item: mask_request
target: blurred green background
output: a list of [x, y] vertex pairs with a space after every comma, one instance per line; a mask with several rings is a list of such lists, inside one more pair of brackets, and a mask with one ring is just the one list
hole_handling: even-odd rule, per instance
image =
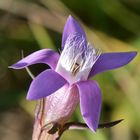
[[[30, 102], [25, 100], [26, 95], [31, 79], [25, 70], [16, 70], [8, 69], [8, 66], [21, 59], [21, 50], [23, 50], [25, 56], [37, 50], [44, 48], [51, 48], [59, 52], [61, 45], [61, 35], [65, 21], [69, 14], [73, 15], [82, 25], [86, 32], [89, 41], [97, 47], [101, 48], [104, 52], [127, 51], [140, 51], [140, 0], [70, 0], [72, 1], [64, 0], [0, 0], [0, 140], [31, 140], [34, 110], [35, 102]], [[130, 64], [122, 68], [101, 74], [93, 78], [98, 81], [102, 90], [103, 102], [100, 122], [106, 122], [124, 118], [124, 120], [121, 124], [109, 129], [104, 129], [98, 130], [96, 134], [95, 134], [88, 130], [78, 131], [80, 130], [66, 131], [62, 137], [62, 140], [69, 140], [73, 139], [86, 140], [116, 140], [120, 139], [125, 140], [140, 140], [140, 68], [139, 61], [140, 56], [138, 55]], [[35, 75], [36, 75], [48, 67], [42, 64], [29, 67]], [[78, 107], [72, 118], [74, 121], [83, 121]]]

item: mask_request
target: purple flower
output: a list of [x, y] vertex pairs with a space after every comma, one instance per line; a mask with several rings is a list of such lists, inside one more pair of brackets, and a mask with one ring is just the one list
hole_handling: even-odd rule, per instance
[[61, 124], [68, 120], [68, 119], [73, 112], [78, 102], [80, 101], [80, 107], [83, 118], [86, 123], [91, 130], [95, 132], [98, 126], [101, 108], [101, 91], [97, 82], [89, 79], [93, 76], [102, 72], [113, 69], [118, 68], [127, 64], [136, 56], [137, 52], [128, 52], [106, 53], [100, 53], [99, 49], [96, 49], [87, 42], [85, 33], [81, 27], [73, 17], [69, 16], [65, 25], [62, 38], [62, 50], [61, 55], [54, 51], [50, 49], [44, 49], [36, 52], [24, 58], [15, 64], [11, 66], [11, 68], [18, 69], [24, 68], [33, 64], [40, 63], [44, 63], [50, 66], [51, 69], [46, 70], [39, 74], [32, 82], [29, 89], [27, 96], [27, 100], [36, 100], [47, 97], [46, 113], [45, 123], [55, 122], [59, 122]]

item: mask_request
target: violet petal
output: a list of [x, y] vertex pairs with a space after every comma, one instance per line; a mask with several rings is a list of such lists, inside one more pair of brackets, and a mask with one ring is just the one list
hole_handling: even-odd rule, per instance
[[86, 39], [86, 36], [84, 31], [78, 22], [70, 15], [68, 18], [64, 27], [62, 38], [62, 50], [64, 48], [65, 44], [66, 41], [69, 36], [76, 33], [77, 34], [78, 34], [82, 37]]
[[49, 69], [47, 70], [46, 70], [41, 73], [33, 80], [31, 84], [27, 95], [27, 99], [30, 100], [35, 100], [46, 97], [47, 96], [48, 96], [56, 91], [68, 82], [61, 76], [56, 72], [50, 69]]
[[16, 63], [9, 67], [15, 69], [20, 69], [24, 68], [33, 64], [42, 63], [48, 64], [52, 69], [55, 69], [56, 66], [59, 58], [59, 54], [56, 52], [50, 49], [44, 49], [37, 51], [33, 53], [22, 59]]
[[91, 71], [89, 75], [89, 78], [97, 74], [105, 71], [110, 70], [121, 67], [129, 63], [137, 54], [137, 52], [118, 52], [116, 53], [105, 53], [101, 54], [101, 55], [93, 66]]
[[99, 87], [96, 81], [93, 81], [90, 80], [86, 81], [78, 82], [76, 85], [78, 86], [80, 97], [80, 107], [83, 118], [86, 123], [90, 129], [94, 132], [95, 132], [98, 127], [99, 120], [101, 107], [101, 92]]

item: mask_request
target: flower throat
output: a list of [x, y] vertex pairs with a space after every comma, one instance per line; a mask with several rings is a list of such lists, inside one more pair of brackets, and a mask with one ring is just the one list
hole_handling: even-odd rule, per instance
[[83, 80], [86, 79], [87, 79], [89, 73], [93, 65], [99, 57], [100, 55], [100, 50], [93, 47], [88, 43], [86, 41], [84, 37], [79, 35], [80, 34], [74, 34], [70, 35], [67, 39], [65, 43], [64, 49], [62, 53], [57, 66], [56, 71], [58, 70], [60, 65], [61, 65], [61, 67], [67, 71], [72, 77], [76, 77], [76, 81], [82, 78]]

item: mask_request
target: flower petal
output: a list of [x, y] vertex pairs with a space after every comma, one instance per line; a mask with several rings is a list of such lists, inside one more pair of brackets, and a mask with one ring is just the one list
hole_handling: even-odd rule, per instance
[[46, 70], [37, 76], [32, 82], [29, 89], [27, 97], [28, 100], [35, 100], [48, 96], [56, 91], [68, 82], [64, 79], [64, 78], [54, 71], [50, 69], [48, 70]]
[[93, 66], [91, 71], [89, 75], [89, 78], [97, 74], [105, 71], [110, 70], [121, 67], [127, 64], [136, 56], [137, 52], [119, 52], [117, 53], [105, 53], [101, 54], [101, 55]]
[[58, 53], [53, 51], [54, 50], [48, 49], [44, 49], [37, 51], [24, 58], [11, 66], [9, 67], [15, 69], [20, 69], [24, 68], [33, 64], [39, 63], [43, 63], [47, 64], [53, 69], [55, 69], [56, 66], [59, 58], [59, 54]]
[[77, 83], [78, 89], [79, 89], [80, 99], [80, 106], [82, 115], [84, 120], [90, 129], [94, 132], [95, 132], [98, 127], [99, 120], [101, 107], [101, 92], [99, 87], [96, 81], [87, 80], [89, 81], [84, 81]]
[[69, 36], [76, 33], [80, 35], [81, 37], [86, 38], [85, 32], [84, 31], [76, 20], [70, 15], [68, 18], [64, 27], [62, 38], [62, 50], [64, 48], [65, 44], [66, 41]]

